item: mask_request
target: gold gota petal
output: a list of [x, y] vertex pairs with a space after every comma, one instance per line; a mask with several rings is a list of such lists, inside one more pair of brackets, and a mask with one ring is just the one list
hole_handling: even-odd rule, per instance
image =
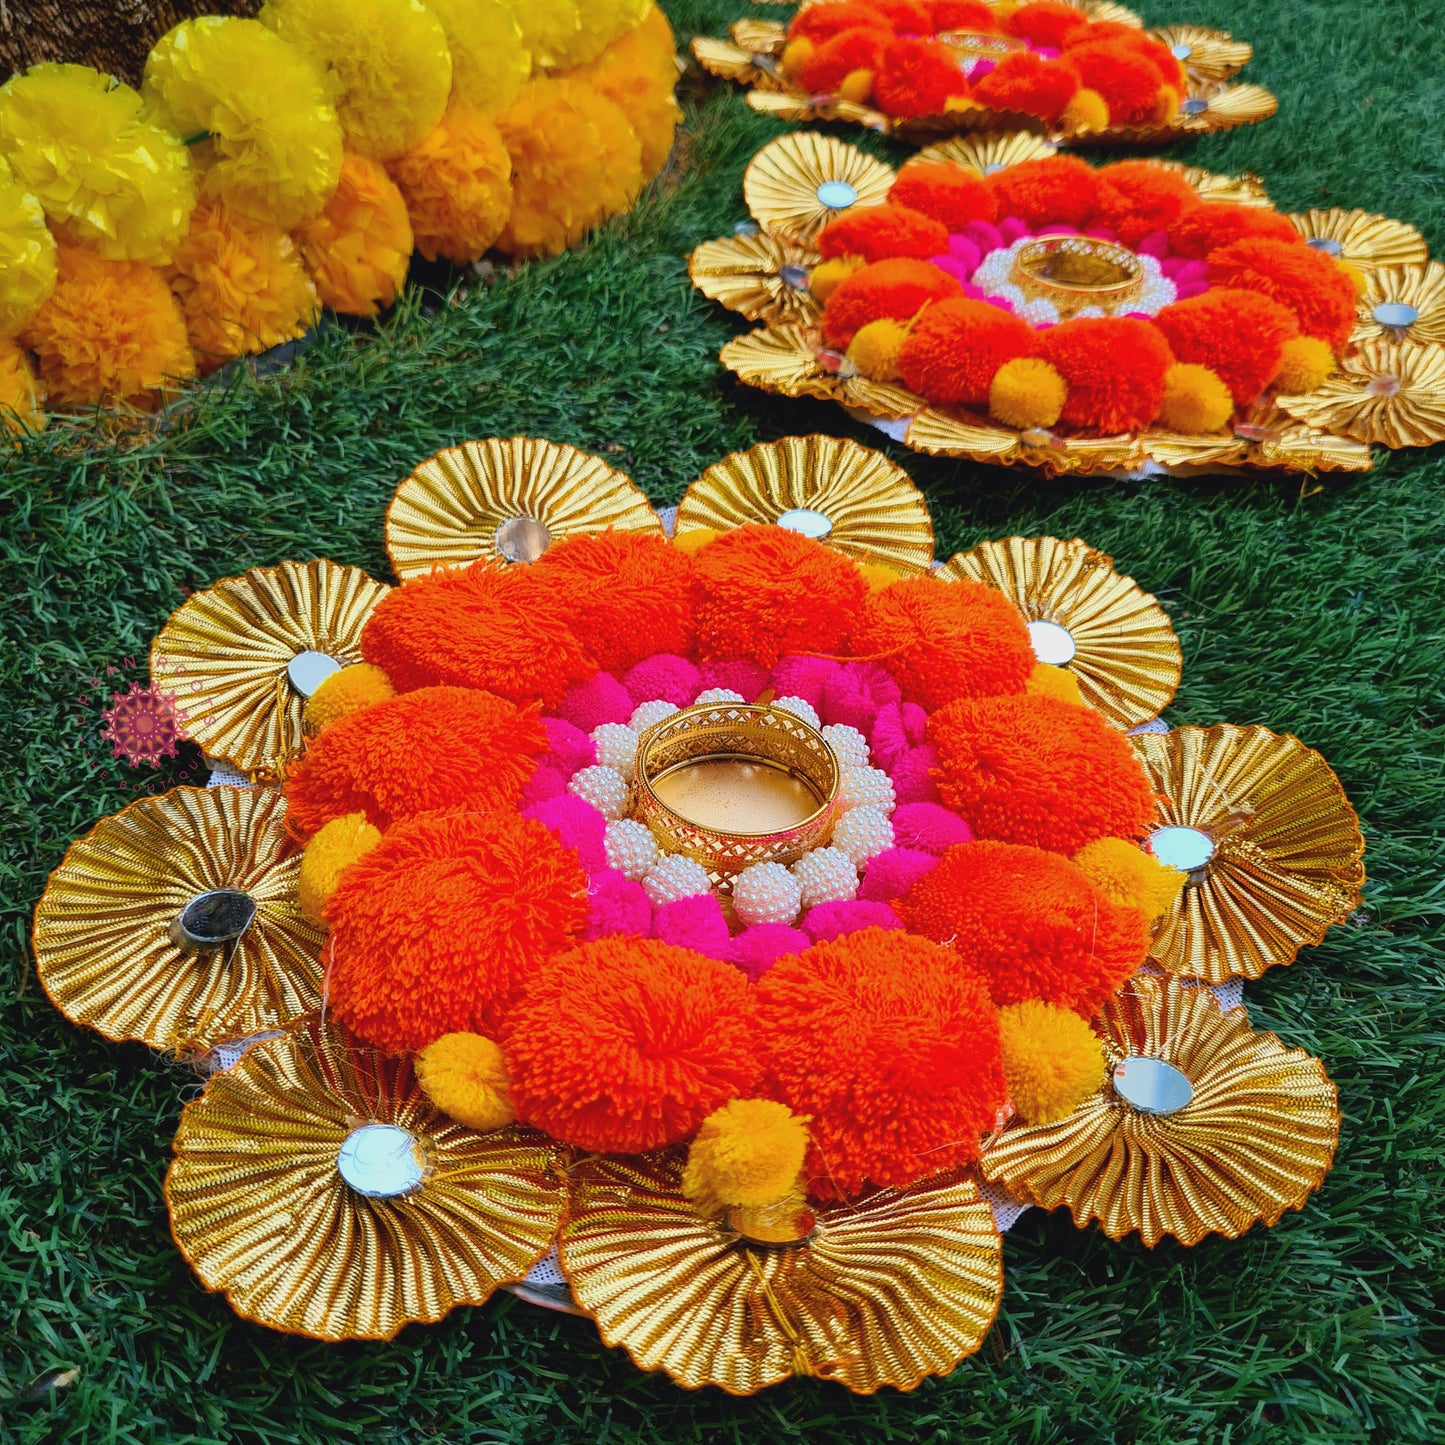
[[769, 66], [759, 64], [760, 57], [748, 49], [737, 44], [735, 40], [698, 36], [690, 42], [693, 56], [704, 70], [715, 76], [748, 85], [763, 86], [782, 83]]
[[[284, 1026], [320, 1005], [324, 930], [301, 915], [295, 895], [300, 853], [287, 835], [285, 799], [273, 789], [183, 787], [139, 802], [103, 821], [72, 846], [50, 879], [36, 910], [33, 941], [39, 979], [51, 999], [66, 1016], [114, 1041], [134, 1040], [177, 1053], [203, 1052], [220, 1043]], [[221, 889], [248, 895], [255, 908], [254, 918], [236, 940], [219, 947], [193, 951], [171, 940], [172, 926], [192, 899]]]
[[1250, 172], [1235, 176], [1223, 175], [1172, 160], [1156, 159], [1154, 163], [1177, 173], [1191, 186], [1202, 200], [1228, 202], [1249, 206], [1268, 207], [1272, 205], [1262, 179]]
[[1094, 22], [1109, 22], [1136, 28], [1143, 28], [1143, 20], [1136, 12], [1111, 0], [1065, 0], [1065, 2], [1078, 9]]
[[177, 694], [185, 710], [187, 735], [210, 757], [230, 762], [243, 772], [271, 768], [301, 745], [305, 696], [288, 682], [288, 666], [300, 653], [318, 652], [345, 666], [360, 660], [361, 631], [377, 604], [391, 589], [359, 569], [318, 560], [251, 570], [191, 596], [171, 617], [152, 645], [150, 664], [153, 683]]
[[817, 324], [822, 308], [808, 289], [809, 274], [820, 258], [814, 248], [763, 233], [752, 236], [740, 235], [702, 243], [689, 257], [689, 276], [697, 290], [749, 320], [806, 325]]
[[1428, 260], [1428, 246], [1419, 231], [1406, 223], [1359, 209], [1328, 208], [1287, 215], [1290, 221], [1306, 242], [1364, 270], [1378, 266], [1396, 266], [1418, 264]]
[[787, 26], [781, 22], [769, 20], [742, 19], [729, 26], [729, 33], [736, 44], [752, 53], [768, 56], [781, 54], [787, 39]]
[[[1336, 1091], [1318, 1059], [1284, 1046], [1274, 1034], [1252, 1032], [1243, 1009], [1223, 1012], [1211, 991], [1140, 974], [1106, 1005], [1099, 1021], [1111, 1081], [1067, 1118], [1049, 1125], [1010, 1125], [986, 1147], [981, 1164], [984, 1176], [1042, 1208], [1067, 1207], [1080, 1227], [1095, 1219], [1112, 1240], [1137, 1231], [1150, 1248], [1169, 1235], [1190, 1246], [1212, 1232], [1235, 1239], [1259, 1220], [1272, 1227], [1287, 1209], [1299, 1209], [1325, 1179], [1338, 1141], [1340, 1119]], [[1111, 1078], [1121, 1061], [1139, 1056], [1160, 1059], [1184, 1074], [1193, 1095], [1177, 1112], [1161, 1115], [1138, 1111], [1115, 1090]]]
[[[405, 581], [440, 567], [464, 567], [484, 558], [499, 562], [533, 560], [550, 542], [565, 537], [608, 530], [662, 533], [661, 523], [643, 492], [625, 475], [597, 457], [570, 446], [523, 437], [471, 441], [443, 450], [420, 464], [398, 487], [385, 517], [386, 548], [397, 577]], [[526, 539], [531, 548], [520, 552], [511, 544], [508, 523], [541, 524]]]
[[1373, 267], [1364, 271], [1364, 290], [1357, 303], [1358, 319], [1350, 340], [1356, 345], [1380, 341], [1397, 343], [1405, 340], [1425, 344], [1445, 344], [1445, 266], [1438, 262], [1423, 262], [1409, 265]]
[[1042, 135], [1025, 131], [999, 134], [985, 133], [956, 137], [928, 146], [907, 162], [904, 166], [921, 163], [955, 163], [981, 176], [990, 175], [1026, 160], [1039, 159], [1057, 154], [1058, 147]]
[[1216, 132], [1260, 122], [1275, 115], [1278, 110], [1278, 98], [1257, 84], [1237, 84], [1218, 88], [1206, 87], [1201, 93], [1188, 97], [1190, 101], [1203, 100], [1205, 108], [1194, 114], [1184, 114], [1170, 126], [1173, 131], [1183, 133]]
[[1226, 32], [1190, 25], [1179, 25], [1149, 30], [1149, 34], [1170, 49], [1185, 68], [1187, 80], [1197, 83], [1222, 81], [1237, 73], [1252, 58], [1253, 48], [1248, 42], [1236, 41]]
[[787, 1248], [748, 1247], [735, 1233], [699, 1215], [678, 1188], [684, 1157], [677, 1152], [631, 1158], [593, 1158], [572, 1167], [568, 1215], [560, 1240], [561, 1261], [579, 1305], [595, 1318], [605, 1344], [623, 1347], [642, 1370], [662, 1370], [684, 1388], [716, 1385], [732, 1395], [749, 1395], [795, 1375], [832, 1379], [861, 1394], [886, 1386], [910, 1389], [927, 1375], [944, 1374], [979, 1347], [996, 1314], [1002, 1290], [1002, 1245], [989, 1207], [972, 1178], [955, 1172], [901, 1191], [880, 1191], [857, 1202], [818, 1209], [816, 1229], [804, 1244]]
[[[207, 1289], [225, 1293], [236, 1312], [260, 1324], [321, 1340], [390, 1339], [407, 1323], [437, 1321], [458, 1304], [481, 1304], [501, 1284], [520, 1280], [549, 1247], [561, 1215], [562, 1191], [546, 1139], [528, 1130], [509, 1129], [483, 1135], [437, 1113], [415, 1081], [409, 1060], [392, 1058], [312, 1019], [279, 1038], [253, 1046], [233, 1068], [213, 1077], [201, 1098], [184, 1109], [165, 1188], [174, 1238]], [[405, 1149], [405, 1164], [419, 1181], [407, 1192], [377, 1198], [354, 1190], [337, 1169], [343, 1143], [365, 1125], [387, 1125], [411, 1135], [416, 1145]]]
[[896, 176], [892, 168], [861, 151], [830, 136], [809, 132], [794, 132], [767, 144], [754, 156], [743, 177], [743, 195], [750, 214], [763, 228], [797, 242], [808, 242], [828, 223], [853, 206], [880, 205], [886, 198]]
[[1085, 700], [1118, 728], [1126, 730], [1156, 717], [1175, 695], [1182, 672], [1182, 651], [1169, 618], [1154, 598], [1113, 568], [1112, 559], [1081, 540], [1013, 537], [1003, 541], [986, 542], [956, 556], [937, 574], [945, 581], [965, 579], [983, 583], [1004, 592], [1030, 622], [1051, 623], [1067, 632], [1073, 652], [1064, 665], [1076, 677]]
[[805, 122], [820, 121], [856, 124], [871, 130], [888, 132], [890, 124], [888, 117], [871, 107], [832, 97], [809, 97], [787, 87], [781, 77], [773, 76], [766, 78], [746, 94], [745, 101], [754, 112], [780, 120]]
[[1410, 446], [1427, 446], [1445, 439], [1445, 346], [1405, 342], [1369, 341], [1338, 362], [1337, 369], [1315, 392], [1277, 397], [1279, 409], [1304, 424], [1367, 443], [1381, 443], [1393, 449]]
[[1159, 827], [1198, 830], [1210, 855], [1194, 872], [1170, 912], [1155, 928], [1150, 957], [1167, 971], [1218, 983], [1235, 976], [1257, 979], [1271, 966], [1292, 964], [1301, 946], [1318, 944], [1330, 927], [1343, 921], [1361, 900], [1364, 843], [1356, 817], [1335, 774], [1320, 756], [1295, 738], [1257, 726], [1221, 725], [1131, 738], [1159, 801]]
[[926, 501], [905, 472], [881, 454], [847, 439], [815, 435], [785, 438], [730, 455], [707, 469], [688, 489], [678, 507], [677, 533], [700, 528], [727, 530], [746, 523], [780, 524], [804, 532], [861, 563], [879, 563], [904, 575], [925, 572], [933, 559], [934, 531]]

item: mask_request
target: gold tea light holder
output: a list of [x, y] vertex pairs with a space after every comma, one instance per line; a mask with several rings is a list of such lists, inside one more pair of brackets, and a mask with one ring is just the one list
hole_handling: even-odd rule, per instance
[[728, 892], [733, 875], [758, 863], [788, 864], [829, 841], [838, 813], [839, 763], [820, 732], [791, 712], [765, 704], [719, 703], [684, 708], [646, 731], [640, 739], [634, 775], [634, 816], [649, 827], [664, 852], [686, 855], [706, 868], [715, 885]]
[[1065, 319], [1093, 306], [1107, 312], [1116, 311], [1141, 295], [1144, 283], [1144, 268], [1136, 255], [1125, 247], [1095, 238], [1069, 235], [1040, 237], [1020, 247], [1013, 260], [1011, 280], [1029, 300], [1047, 300], [1056, 307], [1061, 319]]

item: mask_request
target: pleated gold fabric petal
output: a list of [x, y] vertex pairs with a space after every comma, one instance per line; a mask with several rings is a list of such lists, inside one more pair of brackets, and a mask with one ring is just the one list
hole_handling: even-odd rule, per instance
[[1379, 266], [1398, 266], [1422, 263], [1428, 259], [1428, 247], [1421, 233], [1412, 225], [1359, 209], [1327, 208], [1292, 214], [1288, 218], [1303, 238], [1318, 248], [1364, 270]]
[[[1365, 286], [1358, 303], [1358, 321], [1350, 339], [1356, 345], [1379, 341], [1392, 342], [1410, 341], [1425, 344], [1445, 344], [1445, 266], [1438, 262], [1422, 262], [1407, 265], [1374, 267], [1364, 271]], [[1405, 319], [1412, 311], [1414, 319]]]
[[[418, 1087], [408, 1060], [393, 1059], [311, 1019], [281, 1038], [256, 1045], [231, 1069], [212, 1078], [203, 1096], [185, 1109], [165, 1190], [174, 1238], [207, 1289], [223, 1292], [242, 1316], [270, 1327], [323, 1340], [392, 1338], [406, 1323], [438, 1320], [458, 1304], [482, 1304], [499, 1284], [520, 1279], [548, 1249], [560, 1219], [562, 1191], [546, 1139], [519, 1128], [482, 1135], [440, 1116]], [[349, 1133], [367, 1123], [406, 1129], [418, 1142], [427, 1168], [419, 1188], [393, 1198], [369, 1198], [354, 1191], [337, 1172], [338, 1153]]]
[[750, 522], [774, 524], [788, 511], [803, 509], [832, 525], [822, 541], [860, 562], [877, 562], [905, 575], [925, 571], [933, 559], [933, 529], [927, 504], [906, 473], [881, 454], [849, 440], [816, 435], [786, 438], [735, 453], [709, 468], [685, 493], [677, 512], [677, 533], [699, 528], [726, 530]]
[[318, 559], [309, 563], [284, 562], [276, 568], [254, 569], [193, 595], [173, 614], [151, 647], [152, 682], [174, 693], [185, 714], [185, 731], [209, 756], [230, 762], [243, 772], [274, 768], [301, 744], [305, 698], [288, 683], [287, 666], [300, 652], [318, 651], [346, 665], [360, 660], [360, 635], [373, 610], [390, 589], [358, 569]]
[[561, 1260], [579, 1304], [595, 1318], [605, 1343], [624, 1347], [640, 1369], [662, 1370], [685, 1388], [714, 1384], [734, 1395], [749, 1395], [791, 1376], [818, 1376], [867, 1394], [886, 1384], [908, 1390], [928, 1375], [945, 1373], [979, 1346], [996, 1314], [1002, 1289], [1001, 1240], [973, 1179], [955, 1172], [901, 1191], [881, 1191], [856, 1203], [820, 1209], [816, 1228], [806, 1243], [790, 1248], [749, 1247], [733, 1232], [700, 1216], [679, 1190], [683, 1156], [676, 1152], [635, 1158], [594, 1158], [571, 1169], [569, 1210], [561, 1238]]
[[1118, 1240], [1135, 1231], [1150, 1248], [1167, 1235], [1189, 1245], [1214, 1232], [1234, 1239], [1260, 1220], [1272, 1227], [1287, 1209], [1298, 1209], [1321, 1184], [1332, 1162], [1341, 1125], [1336, 1092], [1318, 1059], [1283, 1045], [1274, 1034], [1253, 1032], [1242, 1009], [1224, 1013], [1209, 989], [1184, 986], [1177, 980], [1137, 976], [1106, 1007], [1099, 1021], [1110, 1072], [1125, 1058], [1138, 1055], [1162, 1059], [1184, 1073], [1192, 1084], [1192, 1099], [1180, 1111], [1163, 1116], [1141, 1113], [1117, 1094], [1110, 1082], [1064, 1120], [1044, 1125], [1011, 1125], [986, 1146], [981, 1165], [985, 1177], [1043, 1208], [1067, 1207], [1080, 1227], [1095, 1219], [1110, 1238]]
[[1028, 132], [1010, 132], [970, 135], [953, 138], [928, 146], [904, 164], [953, 162], [962, 165], [980, 175], [989, 175], [1026, 160], [1043, 158], [1057, 153], [1057, 147], [1044, 136]]
[[1223, 724], [1131, 739], [1159, 799], [1160, 826], [1185, 826], [1207, 834], [1215, 850], [1207, 865], [1193, 873], [1170, 913], [1155, 928], [1150, 956], [1167, 971], [1218, 983], [1235, 976], [1257, 979], [1268, 967], [1292, 963], [1302, 945], [1319, 943], [1331, 926], [1344, 920], [1359, 903], [1364, 879], [1364, 844], [1356, 817], [1336, 776], [1322, 758], [1295, 738], [1260, 727]]
[[1179, 173], [1203, 200], [1226, 201], [1237, 204], [1264, 207], [1271, 205], [1264, 183], [1259, 177], [1249, 172], [1234, 176], [1218, 174], [1176, 161], [1157, 159], [1155, 163]]
[[1393, 449], [1409, 446], [1427, 446], [1445, 439], [1445, 346], [1405, 342], [1371, 341], [1339, 361], [1337, 371], [1312, 393], [1277, 397], [1279, 409], [1307, 425], [1346, 435], [1364, 443], [1382, 443]]
[[[134, 805], [103, 821], [71, 847], [51, 878], [36, 910], [33, 940], [39, 980], [57, 1007], [75, 1022], [93, 1028], [110, 1040], [137, 1040], [159, 1049], [188, 1053], [285, 1025], [320, 1005], [324, 930], [301, 915], [295, 896], [300, 853], [286, 835], [284, 798], [274, 789], [182, 787]], [[223, 948], [195, 951], [179, 948], [169, 937], [170, 926], [195, 896], [221, 888], [246, 893], [257, 907], [253, 922], [237, 940]]]
[[964, 579], [982, 582], [1006, 593], [1028, 620], [1053, 622], [1069, 631], [1077, 651], [1066, 666], [1075, 676], [1086, 701], [1122, 730], [1156, 718], [1176, 692], [1182, 672], [1182, 653], [1171, 622], [1154, 597], [1114, 570], [1111, 558], [1079, 539], [1017, 538], [985, 543], [953, 557], [938, 575], [946, 580]]
[[810, 132], [794, 132], [765, 145], [750, 162], [743, 179], [744, 200], [753, 219], [773, 234], [799, 242], [810, 241], [824, 225], [854, 205], [869, 206], [884, 202], [896, 176], [891, 167], [833, 137]]
[[398, 487], [387, 512], [385, 531], [387, 552], [397, 576], [403, 581], [426, 574], [438, 566], [465, 566], [483, 558], [505, 561], [497, 549], [497, 530], [509, 521], [525, 518], [543, 524], [551, 540], [609, 529], [661, 533], [661, 524], [643, 492], [625, 475], [597, 457], [569, 446], [523, 437], [476, 440], [443, 450], [420, 464]]
[[[1171, 129], [1186, 134], [1222, 131], [1260, 122], [1275, 115], [1278, 109], [1278, 100], [1271, 92], [1255, 84], [1239, 84], [1220, 87], [1203, 87], [1185, 101], [1185, 114], [1172, 124]], [[1192, 111], [1187, 108], [1200, 102], [1204, 108]]]
[[1190, 25], [1175, 25], [1152, 30], [1150, 34], [1169, 48], [1184, 67], [1188, 80], [1196, 84], [1225, 80], [1239, 71], [1252, 58], [1253, 50], [1249, 43], [1235, 40], [1226, 32]]
[[750, 320], [808, 325], [816, 323], [822, 309], [808, 290], [808, 274], [819, 259], [814, 248], [762, 233], [754, 236], [740, 235], [703, 243], [689, 257], [689, 276], [695, 287], [705, 295]]

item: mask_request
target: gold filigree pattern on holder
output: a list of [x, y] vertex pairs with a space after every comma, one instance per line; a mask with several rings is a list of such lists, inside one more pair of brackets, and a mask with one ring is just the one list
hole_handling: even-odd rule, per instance
[[1287, 217], [1307, 243], [1363, 270], [1379, 266], [1395, 266], [1421, 263], [1428, 259], [1428, 249], [1424, 238], [1414, 226], [1360, 209], [1329, 208], [1312, 210]]
[[[392, 1338], [406, 1323], [436, 1321], [459, 1304], [481, 1304], [501, 1284], [521, 1279], [550, 1246], [561, 1215], [562, 1190], [544, 1137], [518, 1128], [481, 1134], [442, 1117], [420, 1091], [408, 1060], [392, 1058], [312, 1019], [280, 1038], [256, 1045], [231, 1069], [212, 1078], [203, 1096], [184, 1110], [165, 1190], [175, 1239], [207, 1289], [224, 1292], [238, 1313], [263, 1325], [323, 1340]], [[390, 1125], [414, 1136], [424, 1165], [418, 1187], [394, 1197], [367, 1197], [352, 1189], [337, 1170], [340, 1148], [353, 1131], [367, 1124]]]
[[1357, 346], [1379, 341], [1445, 344], [1445, 266], [1438, 262], [1422, 262], [1403, 266], [1378, 266], [1364, 271], [1364, 289], [1358, 301], [1358, 319], [1350, 340]]
[[1236, 1238], [1259, 1220], [1272, 1227], [1287, 1209], [1300, 1209], [1329, 1172], [1341, 1123], [1336, 1092], [1318, 1059], [1284, 1046], [1274, 1034], [1252, 1032], [1243, 1009], [1224, 1012], [1209, 989], [1138, 975], [1106, 1006], [1099, 1021], [1110, 1071], [1128, 1057], [1160, 1058], [1185, 1074], [1193, 1095], [1181, 1110], [1165, 1115], [1144, 1114], [1125, 1101], [1109, 1083], [1065, 1119], [1048, 1125], [1010, 1125], [986, 1147], [981, 1164], [984, 1176], [1043, 1208], [1067, 1207], [1080, 1227], [1094, 1219], [1116, 1241], [1137, 1230], [1149, 1248], [1168, 1235], [1189, 1246], [1212, 1232]]
[[1344, 434], [1365, 443], [1381, 442], [1391, 448], [1431, 445], [1445, 439], [1445, 346], [1375, 341], [1366, 343], [1340, 361], [1337, 370], [1313, 393], [1277, 397], [1279, 408], [1306, 425]]
[[[220, 1043], [283, 1026], [320, 1005], [324, 930], [301, 915], [295, 896], [300, 854], [285, 834], [286, 803], [271, 789], [182, 787], [135, 803], [73, 844], [49, 881], [35, 915], [34, 948], [39, 979], [56, 1006], [76, 1023], [89, 1026], [111, 1040], [138, 1040], [158, 1049], [200, 1053]], [[172, 941], [169, 930], [187, 904], [200, 895], [222, 889], [245, 893], [255, 905], [255, 917], [239, 938], [223, 947], [192, 951]]]
[[561, 1261], [579, 1304], [595, 1318], [605, 1343], [624, 1348], [642, 1370], [662, 1370], [686, 1388], [715, 1384], [733, 1395], [748, 1395], [793, 1376], [819, 1376], [867, 1394], [886, 1384], [907, 1390], [927, 1375], [945, 1373], [979, 1347], [997, 1312], [1002, 1286], [1002, 1246], [990, 1209], [970, 1177], [954, 1173], [899, 1191], [881, 1191], [854, 1203], [819, 1208], [814, 1232], [804, 1244], [789, 1248], [750, 1248], [724, 1226], [702, 1218], [678, 1188], [683, 1160], [679, 1152], [634, 1158], [598, 1158], [580, 1162], [570, 1171], [570, 1203], [561, 1238]]
[[1131, 739], [1159, 800], [1160, 827], [1183, 827], [1204, 833], [1214, 849], [1207, 863], [1195, 871], [1168, 916], [1155, 926], [1150, 956], [1167, 971], [1218, 983], [1236, 975], [1255, 980], [1270, 967], [1292, 963], [1302, 945], [1315, 944], [1358, 905], [1364, 880], [1363, 841], [1355, 815], [1336, 776], [1321, 757], [1292, 736], [1276, 734], [1263, 727], [1222, 724], [1207, 728], [1181, 728], [1163, 735], [1141, 735]]
[[506, 525], [513, 522], [541, 524], [540, 548], [567, 536], [607, 530], [661, 532], [661, 524], [644, 494], [628, 477], [593, 455], [565, 445], [523, 437], [472, 441], [441, 451], [418, 466], [398, 487], [387, 512], [385, 531], [387, 552], [397, 576], [403, 581], [430, 572], [435, 566], [462, 567], [484, 558], [502, 562], [518, 560], [506, 554]]
[[819, 258], [814, 248], [763, 233], [755, 235], [740, 234], [699, 245], [689, 259], [689, 276], [697, 290], [749, 320], [808, 325], [816, 324], [821, 308], [809, 290], [809, 273]]
[[938, 574], [945, 580], [969, 579], [1003, 590], [1029, 621], [1052, 622], [1068, 631], [1076, 651], [1066, 665], [1078, 681], [1085, 700], [1123, 730], [1155, 718], [1174, 696], [1182, 673], [1182, 653], [1171, 622], [1155, 599], [1113, 568], [1112, 559], [1080, 540], [1014, 537], [1003, 541], [985, 542], [966, 553], [957, 554]]
[[879, 205], [886, 199], [895, 177], [892, 168], [833, 137], [809, 132], [798, 132], [778, 138], [758, 152], [748, 166], [743, 179], [743, 196], [752, 218], [771, 233], [798, 242], [810, 241], [825, 224], [853, 206]]
[[318, 559], [309, 563], [285, 562], [275, 568], [251, 570], [191, 596], [171, 617], [151, 647], [152, 682], [176, 694], [185, 711], [187, 735], [210, 757], [225, 760], [244, 772], [273, 768], [301, 746], [305, 697], [288, 682], [287, 668], [292, 659], [304, 652], [319, 652], [344, 665], [360, 661], [360, 637], [366, 621], [389, 588], [358, 569]]
[[685, 493], [677, 513], [678, 534], [701, 527], [725, 531], [746, 523], [773, 523], [800, 510], [815, 525], [811, 532], [835, 549], [863, 563], [879, 563], [905, 575], [925, 571], [933, 559], [934, 537], [928, 505], [907, 474], [883, 455], [849, 440], [818, 435], [786, 438], [731, 455], [710, 467]]

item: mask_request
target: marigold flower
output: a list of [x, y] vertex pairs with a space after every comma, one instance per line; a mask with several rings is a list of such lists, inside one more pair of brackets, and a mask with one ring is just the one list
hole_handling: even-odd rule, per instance
[[12, 340], [0, 338], [0, 429], [9, 431], [40, 430], [44, 424], [39, 387], [24, 350]]
[[19, 332], [54, 288], [57, 275], [56, 243], [46, 224], [45, 212], [38, 199], [14, 178], [5, 162], [0, 159], [0, 338], [11, 337]]
[[424, 0], [444, 28], [452, 60], [451, 102], [489, 117], [509, 105], [531, 73], [532, 57], [524, 42], [521, 28], [509, 0]]

